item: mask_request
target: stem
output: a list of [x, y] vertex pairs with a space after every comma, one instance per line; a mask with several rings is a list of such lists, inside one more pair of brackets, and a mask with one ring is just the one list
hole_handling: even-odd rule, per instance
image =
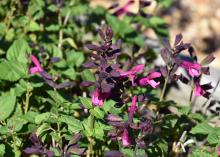
[[160, 101], [163, 101], [165, 92], [167, 87], [168, 82], [169, 78], [170, 72], [169, 70], [168, 73], [165, 79], [165, 80], [162, 91], [160, 98]]
[[194, 82], [192, 79], [191, 86], [192, 87], [191, 90], [189, 100], [189, 105], [191, 106], [191, 110], [193, 110], [194, 106], [192, 101], [193, 99], [193, 92], [195, 87]]
[[193, 86], [190, 93], [189, 104], [192, 105], [192, 100], [194, 87], [193, 89]]
[[[59, 38], [58, 47], [61, 51], [62, 48], [63, 38], [63, 33], [62, 28], [60, 28], [59, 34]], [[59, 7], [58, 18], [58, 23], [60, 27], [62, 26], [62, 18], [60, 10], [60, 9]]]
[[[62, 27], [66, 26], [67, 23], [71, 14], [71, 11], [67, 12], [67, 13], [65, 17], [64, 22], [62, 22], [61, 10], [60, 12], [61, 8], [59, 6], [58, 15], [58, 23], [61, 28], [60, 27], [59, 36], [59, 40], [58, 47], [61, 51], [62, 50], [63, 38], [63, 32]], [[70, 6], [72, 6], [74, 1], [70, 3]]]
[[134, 151], [134, 157], [136, 157], [136, 154], [138, 149], [138, 145], [136, 143]]
[[27, 113], [29, 108], [30, 97], [32, 94], [30, 91], [28, 84], [27, 86], [27, 90], [26, 94], [25, 107], [24, 112]]
[[[89, 144], [87, 153], [87, 157], [88, 157], [92, 156], [91, 157], [93, 156], [93, 151], [94, 139], [91, 137], [89, 137]], [[94, 129], [94, 124], [95, 120], [94, 122], [95, 118], [94, 120], [94, 115], [91, 114], [90, 117], [90, 129], [92, 133]]]
[[7, 14], [4, 20], [4, 21], [6, 24], [6, 31], [4, 32], [7, 32], [8, 31], [11, 24], [11, 22], [13, 19], [14, 18], [13, 15], [16, 9], [16, 4], [19, 2], [16, 0], [12, 0], [10, 4], [10, 9], [11, 9]]

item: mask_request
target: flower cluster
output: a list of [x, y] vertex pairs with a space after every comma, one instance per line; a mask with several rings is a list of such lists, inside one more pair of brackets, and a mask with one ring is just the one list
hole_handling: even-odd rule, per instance
[[[214, 59], [214, 57], [212, 54], [208, 56], [199, 63], [197, 60], [197, 57], [195, 52], [193, 48], [190, 44], [182, 42], [182, 35], [180, 34], [178, 35], [177, 35], [174, 43], [174, 47], [172, 48], [168, 40], [164, 40], [165, 49], [164, 47], [161, 51], [161, 55], [163, 59], [166, 64], [166, 67], [161, 67], [161, 72], [165, 78], [166, 76], [169, 82], [170, 81], [177, 81], [178, 79], [184, 83], [188, 84], [188, 83], [192, 82], [193, 84], [194, 95], [197, 96], [203, 96], [207, 98], [208, 98], [210, 94], [208, 90], [212, 89], [211, 83], [209, 83], [202, 85], [200, 83], [201, 78], [202, 74], [208, 75], [210, 74], [209, 69], [206, 65], [210, 64]], [[187, 72], [188, 76], [184, 76], [183, 74], [176, 74], [176, 72], [179, 67], [183, 68], [186, 72]], [[184, 54], [180, 53], [186, 50], [188, 50], [189, 54], [189, 57], [183, 57], [183, 55]], [[191, 81], [189, 79], [190, 77]]]
[[[144, 65], [140, 64], [133, 67], [129, 70], [125, 71], [126, 70], [121, 69], [121, 65], [117, 63], [117, 57], [120, 53], [120, 44], [119, 40], [116, 45], [112, 44], [112, 40], [113, 34], [111, 28], [107, 27], [105, 31], [99, 30], [99, 35], [103, 41], [101, 45], [99, 46], [91, 44], [87, 45], [88, 49], [93, 50], [90, 60], [84, 63], [84, 67], [89, 68], [96, 69], [96, 82], [90, 82], [86, 81], [82, 82], [81, 86], [88, 86], [95, 85], [95, 90], [93, 91], [91, 96], [93, 105], [98, 106], [102, 106], [107, 99], [111, 99], [121, 106], [125, 105], [130, 101], [126, 98], [131, 95], [125, 92], [130, 88], [135, 88], [139, 86], [141, 87], [145, 86], [150, 85], [151, 88], [156, 88], [161, 83], [157, 79], [161, 77], [161, 73], [156, 71], [150, 71], [145, 77], [140, 77], [140, 74], [144, 72]], [[137, 103], [145, 100], [145, 93], [137, 95], [133, 96], [131, 104], [127, 109], [128, 119], [127, 121], [124, 121], [118, 116], [110, 114], [107, 118], [108, 124], [113, 126], [114, 130], [110, 131], [108, 135], [111, 139], [116, 140], [121, 140], [123, 145], [123, 146], [127, 147], [131, 145], [144, 145], [144, 137], [152, 132], [152, 124], [151, 120], [147, 119], [138, 123], [134, 123], [133, 119], [140, 107], [137, 104]], [[138, 137], [138, 132], [140, 132], [141, 137]]]

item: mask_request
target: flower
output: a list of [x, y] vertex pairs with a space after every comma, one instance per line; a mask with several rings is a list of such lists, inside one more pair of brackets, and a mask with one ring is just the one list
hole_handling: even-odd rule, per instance
[[24, 150], [25, 154], [29, 155], [33, 155], [33, 154], [41, 156], [52, 157], [54, 156], [54, 152], [53, 152], [46, 148], [47, 147], [43, 145], [39, 138], [36, 134], [32, 134], [29, 138], [33, 145], [30, 147], [25, 148]]
[[103, 105], [105, 100], [109, 97], [109, 93], [102, 93], [100, 89], [96, 88], [97, 89], [93, 92], [92, 97], [92, 102], [94, 105], [101, 106]]
[[129, 113], [133, 114], [136, 110], [137, 108], [136, 104], [137, 100], [137, 96], [135, 95], [132, 99], [132, 103], [130, 107], [129, 108]]
[[115, 11], [114, 14], [116, 16], [120, 16], [127, 13], [128, 11], [129, 13], [128, 9], [130, 5], [134, 3], [134, 1], [133, 0], [129, 0], [126, 4]]
[[195, 84], [195, 86], [194, 90], [195, 96], [201, 96], [205, 94], [205, 91], [197, 81]]
[[149, 75], [145, 77], [140, 79], [139, 82], [139, 83], [141, 86], [145, 86], [149, 84], [154, 88], [156, 88], [160, 83], [161, 82], [157, 82], [153, 79], [156, 78], [157, 78], [161, 77], [161, 73], [159, 72], [152, 72], [148, 74]]
[[39, 61], [36, 56], [32, 55], [31, 56], [31, 60], [34, 64], [35, 66], [30, 68], [30, 73], [33, 74], [43, 72], [44, 70], [41, 65]]
[[125, 128], [124, 128], [122, 136], [122, 142], [123, 146], [127, 147], [128, 146], [131, 144], [131, 141], [129, 137], [128, 130]]
[[207, 98], [208, 98], [210, 94], [207, 90], [208, 90], [212, 89], [211, 83], [209, 83], [201, 85], [200, 84], [197, 80], [195, 83], [195, 85], [194, 92], [195, 96], [203, 96]]
[[201, 68], [202, 68], [200, 64], [198, 63], [194, 63], [187, 61], [181, 61], [183, 62], [179, 65], [182, 67], [187, 71], [190, 76], [195, 77], [196, 75], [196, 77], [200, 75], [201, 73]]
[[126, 71], [126, 72], [120, 69], [117, 70], [120, 72], [120, 76], [125, 77], [129, 77], [132, 83], [132, 87], [134, 85], [134, 81], [136, 73], [137, 73], [141, 72], [144, 68], [144, 65], [140, 64], [141, 65], [138, 65], [134, 67], [128, 71]]

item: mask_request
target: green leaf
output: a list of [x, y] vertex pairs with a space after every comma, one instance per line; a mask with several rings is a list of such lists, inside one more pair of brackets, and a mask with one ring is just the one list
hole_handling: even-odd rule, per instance
[[0, 126], [0, 136], [2, 134], [3, 135], [7, 134], [11, 131], [7, 128], [9, 127], [4, 126]]
[[108, 23], [112, 28], [114, 33], [118, 33], [118, 34], [123, 37], [126, 35], [124, 34], [129, 34], [135, 31], [130, 25], [131, 24], [129, 24], [125, 22], [120, 20], [114, 16], [107, 14], [106, 19]]
[[92, 103], [90, 98], [84, 97], [79, 97], [80, 100], [84, 107], [86, 107], [88, 109], [92, 109], [93, 107]]
[[52, 4], [50, 5], [49, 5], [47, 9], [51, 11], [51, 12], [55, 12], [59, 10], [57, 9], [59, 9], [57, 5], [53, 4]]
[[213, 157], [213, 155], [209, 152], [204, 150], [200, 150], [198, 149], [193, 151], [191, 156], [189, 157]]
[[133, 157], [134, 151], [131, 149], [126, 148], [122, 148], [121, 151], [122, 153], [126, 155], [126, 157]]
[[10, 92], [17, 96], [18, 97], [19, 97], [26, 92], [27, 88], [27, 82], [22, 79], [18, 81], [20, 82], [18, 83], [16, 83], [15, 87], [10, 89]]
[[46, 27], [46, 30], [49, 31], [57, 31], [61, 28], [59, 27], [61, 26], [54, 24], [51, 25]]
[[214, 128], [210, 126], [207, 122], [202, 123], [198, 124], [193, 128], [192, 129], [190, 132], [190, 133], [195, 134], [201, 134], [206, 135], [212, 133], [214, 130]]
[[86, 136], [93, 136], [94, 132], [93, 133], [94, 129], [92, 132], [90, 125], [91, 117], [90, 115], [88, 118], [83, 120], [82, 125], [83, 123], [83, 129], [84, 127], [83, 131]]
[[5, 152], [5, 145], [4, 144], [0, 144], [0, 156], [4, 156]]
[[16, 96], [12, 95], [5, 94], [1, 96], [0, 99], [0, 121], [3, 120], [4, 120], [10, 116], [13, 112], [15, 108]]
[[181, 114], [186, 115], [188, 115], [190, 111], [190, 107], [186, 106], [182, 106], [184, 107], [180, 107], [178, 110]]
[[68, 102], [65, 98], [64, 100], [64, 98], [61, 94], [56, 91], [52, 90], [48, 90], [47, 92], [52, 99], [58, 104], [62, 104]]
[[27, 75], [27, 65], [23, 63], [16, 61], [7, 61], [5, 60], [0, 63], [0, 71], [1, 71], [0, 75], [0, 79], [5, 80], [12, 81], [16, 81], [23, 77], [26, 77]]
[[50, 112], [46, 112], [38, 115], [36, 115], [35, 119], [35, 123], [38, 124], [42, 123], [42, 122], [46, 121], [50, 118], [51, 114]]
[[87, 69], [85, 70], [81, 73], [81, 75], [83, 80], [86, 81], [90, 81], [94, 82], [95, 81], [95, 77], [93, 73], [88, 69]]
[[5, 39], [7, 40], [5, 41], [12, 41], [15, 36], [15, 29], [14, 28], [10, 28], [6, 33]]
[[13, 131], [17, 132], [21, 130], [24, 124], [28, 123], [26, 122], [29, 122], [20, 116], [17, 116], [16, 114], [8, 120], [7, 123], [8, 128], [12, 128], [13, 130]]
[[63, 42], [65, 42], [65, 41], [69, 43], [73, 48], [77, 49], [77, 46], [75, 42], [72, 38], [67, 38], [63, 39]]
[[84, 54], [81, 52], [71, 51], [67, 53], [66, 52], [67, 58], [67, 64], [70, 66], [75, 66], [77, 67], [81, 66], [81, 65], [84, 61], [85, 57], [84, 59]]
[[101, 122], [96, 121], [94, 127], [94, 137], [101, 140], [105, 140], [103, 139], [104, 135], [104, 130], [102, 126]]
[[66, 115], [61, 115], [59, 118], [59, 122], [62, 122], [68, 125], [68, 129], [72, 132], [74, 133], [78, 133], [79, 132], [83, 129], [82, 124], [80, 121], [80, 120], [74, 118], [74, 117]]
[[44, 132], [48, 130], [50, 130], [50, 125], [48, 123], [44, 123], [38, 127], [36, 131], [36, 135], [39, 136]]
[[35, 123], [35, 118], [38, 114], [39, 116], [39, 113], [31, 111], [28, 111], [23, 117], [24, 119], [31, 123]]
[[169, 8], [171, 6], [173, 2], [173, 0], [156, 0], [159, 4], [161, 6], [165, 8]]
[[14, 41], [12, 45], [10, 47], [7, 52], [7, 55], [6, 56], [8, 60], [21, 62], [22, 63], [26, 63], [28, 62], [28, 58], [27, 53], [28, 55], [31, 51], [31, 50], [26, 40], [22, 39], [17, 39], [19, 40]]
[[191, 118], [200, 122], [206, 121], [205, 120], [205, 118], [202, 114], [198, 113], [190, 113], [189, 116], [189, 118]]
[[[208, 135], [207, 140], [210, 144], [215, 144], [219, 143], [220, 139], [220, 134], [218, 133], [213, 132], [213, 133]], [[219, 132], [219, 131], [218, 130], [218, 132]]]
[[103, 109], [106, 113], [110, 111], [112, 108], [112, 106], [113, 108], [116, 102], [112, 100], [107, 100], [109, 101], [105, 101], [102, 107]]
[[95, 109], [90, 109], [90, 113], [95, 116], [95, 117], [99, 119], [103, 119], [104, 117], [104, 112], [98, 107], [93, 108]]
[[152, 16], [154, 17], [151, 17], [149, 21], [150, 25], [154, 30], [156, 34], [160, 37], [168, 37], [169, 35], [168, 28], [167, 24], [164, 19], [161, 18], [156, 16]]
[[70, 68], [64, 71], [62, 71], [63, 74], [69, 78], [69, 79], [74, 80], [76, 79], [76, 73], [74, 69], [75, 68]]
[[30, 21], [28, 28], [28, 29], [30, 32], [41, 31], [42, 30], [40, 25], [35, 21], [31, 20], [33, 21]]

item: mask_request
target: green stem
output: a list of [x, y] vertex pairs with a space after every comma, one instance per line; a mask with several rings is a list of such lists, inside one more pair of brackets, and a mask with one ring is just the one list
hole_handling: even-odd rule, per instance
[[32, 94], [30, 91], [30, 90], [28, 85], [26, 94], [25, 107], [24, 112], [27, 113], [29, 108], [30, 98], [30, 97]]
[[165, 79], [165, 80], [161, 94], [160, 99], [160, 101], [163, 101], [165, 92], [167, 87], [168, 82], [170, 73], [170, 71], [168, 71], [168, 73]]
[[11, 24], [11, 22], [13, 19], [14, 18], [13, 15], [16, 10], [16, 3], [18, 3], [18, 1], [16, 0], [12, 0], [10, 4], [10, 10], [7, 14], [4, 20], [4, 23], [6, 23], [6, 31], [4, 32], [7, 32], [8, 31]]
[[191, 110], [193, 110], [194, 106], [192, 101], [193, 99], [193, 93], [195, 86], [194, 81], [192, 79], [191, 86], [192, 87], [191, 90], [189, 100], [189, 106], [191, 106]]
[[[93, 156], [93, 151], [94, 139], [91, 137], [89, 137], [89, 144], [87, 153], [87, 157], [88, 157], [92, 156], [91, 157]], [[95, 123], [94, 115], [91, 114], [90, 117], [90, 129], [92, 133], [94, 129], [94, 121]]]
[[136, 156], [138, 148], [138, 147], [137, 143], [135, 146], [134, 153], [134, 157]]
[[[61, 51], [62, 48], [63, 38], [63, 32], [62, 28], [61, 29], [60, 27], [59, 33], [59, 38], [58, 47]], [[59, 26], [62, 27], [62, 19], [60, 8], [59, 7], [58, 18], [58, 22]]]

